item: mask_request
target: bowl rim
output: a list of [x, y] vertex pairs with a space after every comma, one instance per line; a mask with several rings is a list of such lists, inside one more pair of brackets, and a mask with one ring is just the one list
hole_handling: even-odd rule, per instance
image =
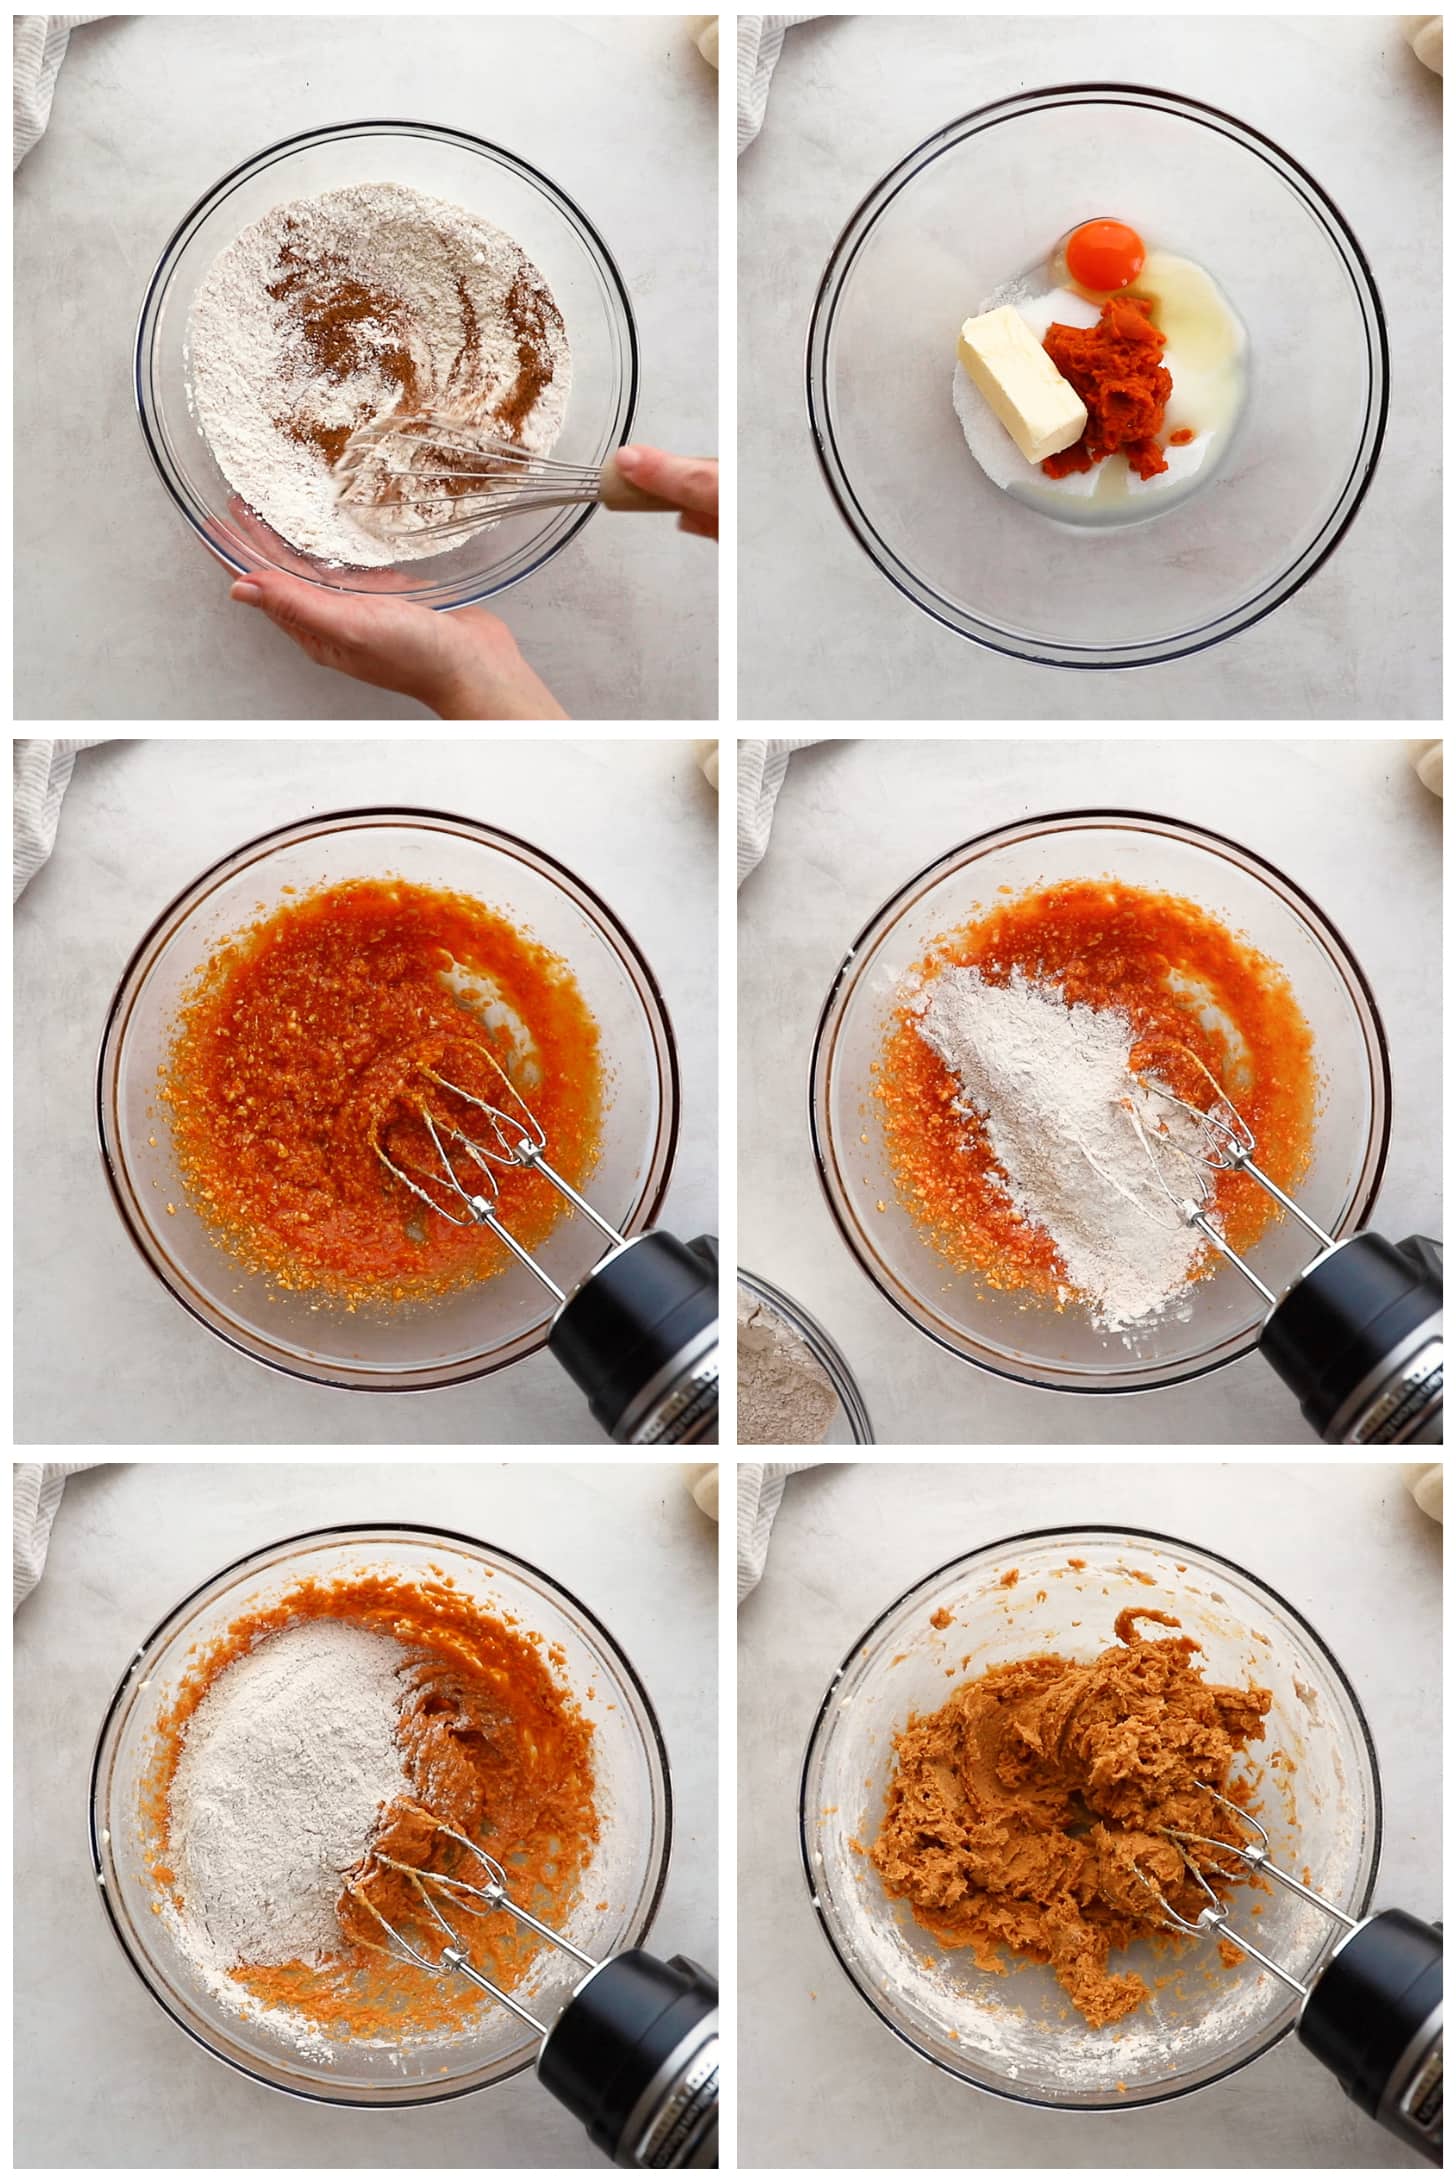
[[[198, 197], [171, 232], [148, 279], [137, 318], [132, 361], [133, 404], [152, 465], [177, 510], [210, 554], [243, 577], [251, 568], [215, 544], [178, 481], [151, 422], [150, 379], [154, 312], [184, 243], [190, 241], [233, 187], [302, 150], [372, 135], [400, 135], [452, 144], [502, 164], [533, 184], [589, 244], [616, 305], [626, 353], [626, 374], [621, 397], [621, 445], [630, 441], [641, 385], [640, 343], [630, 294], [618, 263], [593, 222], [570, 195], [543, 170], [502, 144], [453, 127], [409, 118], [383, 116], [322, 125], [267, 144], [223, 174]], [[595, 502], [572, 510], [537, 558], [501, 580], [471, 587], [458, 597], [434, 598], [417, 589], [395, 594], [443, 613], [499, 596], [547, 566], [599, 511]], [[320, 588], [351, 596], [356, 588], [295, 570], [287, 571]]]
[[[835, 241], [815, 292], [805, 341], [804, 386], [810, 435], [821, 475], [843, 523], [874, 566], [896, 591], [945, 629], [984, 648], [1030, 664], [1083, 672], [1117, 672], [1194, 656], [1252, 627], [1296, 595], [1340, 545], [1363, 502], [1377, 468], [1385, 437], [1390, 397], [1390, 349], [1384, 309], [1369, 259], [1337, 203], [1305, 166], [1263, 131], [1208, 102], [1149, 85], [1117, 81], [1087, 81], [1042, 86], [985, 103], [941, 125], [886, 170], [860, 199]], [[1101, 646], [1019, 637], [952, 605], [905, 568], [861, 506], [838, 454], [827, 391], [827, 351], [842, 287], [881, 213], [932, 158], [983, 129], [1059, 105], [1089, 105], [1109, 101], [1173, 113], [1251, 151], [1289, 185], [1335, 249], [1353, 286], [1364, 329], [1367, 379], [1365, 416], [1348, 474], [1317, 534], [1282, 574], [1208, 624], [1176, 637]]]
[[87, 1837], [94, 1883], [110, 1930], [140, 1983], [175, 2026], [207, 2054], [237, 2074], [278, 2093], [320, 2105], [382, 2110], [426, 2106], [486, 2092], [530, 2070], [536, 2058], [529, 2055], [483, 2084], [441, 2088], [383, 2102], [359, 2096], [322, 2094], [308, 2087], [287, 2085], [218, 2050], [178, 2013], [134, 1953], [121, 1928], [104, 1877], [99, 1809], [100, 1772], [109, 1732], [141, 1666], [163, 1632], [207, 1592], [260, 1558], [287, 1549], [383, 1530], [420, 1540], [467, 1546], [519, 1572], [526, 1572], [566, 1602], [606, 1644], [640, 1705], [646, 1730], [645, 1749], [660, 1773], [662, 1788], [662, 1849], [634, 1947], [651, 1932], [666, 1886], [673, 1848], [674, 1804], [669, 1754], [656, 1710], [636, 1666], [598, 1616], [568, 1587], [527, 1558], [449, 1527], [382, 1521], [324, 1526], [258, 1546], [202, 1579], [164, 1614], [134, 1649], [105, 1708], [94, 1743], [87, 1779]]
[[1384, 1178], [1392, 1132], [1392, 1084], [1388, 1037], [1369, 979], [1340, 930], [1311, 896], [1269, 859], [1232, 838], [1195, 822], [1137, 809], [1093, 808], [1035, 814], [990, 829], [941, 853], [898, 886], [861, 926], [834, 972], [816, 1023], [807, 1076], [809, 1138], [815, 1169], [830, 1216], [854, 1260], [876, 1291], [926, 1339], [962, 1362], [1023, 1386], [1074, 1396], [1111, 1397], [1168, 1389], [1220, 1370], [1257, 1350], [1262, 1322], [1255, 1319], [1247, 1336], [1224, 1341], [1213, 1356], [1177, 1369], [1160, 1367], [1154, 1375], [1104, 1376], [1086, 1384], [970, 1354], [930, 1326], [885, 1286], [863, 1252], [832, 1187], [833, 1141], [829, 1118], [828, 1081], [848, 996], [872, 939], [883, 939], [926, 886], [995, 849], [1052, 831], [1134, 824], [1231, 858], [1276, 893], [1288, 898], [1342, 974], [1347, 974], [1370, 1019], [1366, 1043], [1379, 1115], [1362, 1163], [1370, 1181], [1355, 1196], [1335, 1232], [1337, 1242], [1354, 1233], [1369, 1218]]
[[960, 2083], [1008, 2103], [1082, 2115], [1105, 2114], [1158, 2105], [1200, 2092], [1255, 2062], [1295, 2030], [1298, 2006], [1286, 2005], [1283, 2019], [1255, 2049], [1192, 2085], [1091, 2104], [1070, 2104], [993, 2085], [927, 2050], [892, 2020], [851, 1968], [826, 1917], [814, 1875], [807, 1808], [810, 1774], [821, 1734], [844, 1676], [890, 1620], [918, 1593], [976, 1560], [1051, 1540], [1080, 1545], [1093, 1536], [1187, 1553], [1262, 1592], [1305, 1633], [1328, 1660], [1352, 1712], [1368, 1767], [1372, 1794], [1369, 1870], [1355, 1913], [1363, 1919], [1374, 1894], [1383, 1844], [1384, 1808], [1378, 1753], [1366, 1713], [1341, 1661], [1307, 1617], [1274, 1587], [1226, 1555], [1172, 1535], [1101, 1523], [1066, 1524], [1032, 1528], [987, 1542], [932, 1569], [905, 1587], [866, 1627], [837, 1663], [815, 1713], [800, 1768], [798, 1826], [801, 1873], [821, 1932], [842, 1972], [876, 2018], [919, 2058]]
[[394, 1370], [358, 1379], [286, 1358], [282, 1351], [267, 1356], [231, 1328], [217, 1324], [176, 1282], [151, 1251], [131, 1210], [120, 1146], [113, 1150], [108, 1113], [108, 1084], [124, 1018], [143, 988], [137, 972], [183, 907], [266, 850], [322, 833], [347, 831], [350, 821], [424, 823], [465, 831], [485, 848], [502, 848], [536, 866], [571, 899], [586, 902], [603, 935], [620, 955], [646, 1007], [662, 1082], [658, 1137], [647, 1171], [658, 1170], [656, 1183], [625, 1223], [624, 1234], [630, 1239], [652, 1227], [672, 1182], [682, 1133], [682, 1083], [676, 1036], [664, 994], [640, 944], [598, 892], [559, 859], [526, 838], [483, 821], [427, 807], [391, 805], [322, 812], [276, 826], [226, 852], [183, 886], [152, 919], [123, 964], [103, 1021], [95, 1068], [94, 1117], [98, 1150], [111, 1199], [131, 1243], [161, 1286], [192, 1319], [232, 1351], [281, 1376], [350, 1393], [420, 1394], [489, 1377], [536, 1353], [548, 1344], [555, 1307], [490, 1362], [436, 1369], [423, 1379], [416, 1372]]

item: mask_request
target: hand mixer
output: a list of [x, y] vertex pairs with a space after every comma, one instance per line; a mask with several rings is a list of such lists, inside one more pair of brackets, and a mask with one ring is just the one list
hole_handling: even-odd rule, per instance
[[[719, 1372], [718, 1272], [716, 1242], [704, 1236], [687, 1245], [659, 1230], [626, 1238], [546, 1161], [547, 1134], [493, 1053], [472, 1040], [467, 1051], [499, 1098], [485, 1099], [424, 1063], [417, 1067], [396, 1106], [414, 1125], [407, 1145], [387, 1120], [376, 1125], [372, 1147], [388, 1173], [442, 1219], [455, 1226], [484, 1225], [516, 1259], [558, 1302], [547, 1345], [587, 1398], [593, 1415], [615, 1441], [632, 1445], [690, 1444], [716, 1439]], [[538, 1173], [597, 1230], [608, 1248], [569, 1295], [511, 1233], [499, 1216], [497, 1170], [516, 1168]]]
[[334, 465], [339, 500], [370, 527], [385, 534], [401, 526], [448, 541], [513, 517], [577, 505], [600, 505], [614, 511], [678, 513], [675, 505], [632, 486], [610, 455], [602, 465], [573, 464], [530, 453], [516, 443], [447, 412], [429, 410], [402, 415], [390, 413], [354, 429]]
[[[1226, 1938], [1301, 1998], [1297, 2029], [1301, 2043], [1338, 2077], [1346, 2092], [1366, 2113], [1438, 2165], [1442, 2158], [1443, 2021], [1442, 1939], [1439, 1930], [1400, 1910], [1388, 1910], [1357, 1921], [1271, 1861], [1268, 1833], [1255, 1818], [1218, 1793], [1198, 1784], [1246, 1832], [1229, 1841], [1170, 1828], [1161, 1829], [1181, 1851], [1187, 1876], [1208, 1901], [1192, 1920], [1179, 1912], [1140, 1866], [1132, 1867], [1169, 1925], [1187, 1935]], [[1230, 1925], [1229, 1911], [1210, 1876], [1226, 1882], [1258, 1874], [1299, 1896], [1343, 1931], [1337, 1943], [1308, 1980], [1301, 1980]], [[1206, 1872], [1194, 1850], [1216, 1853]], [[1232, 1874], [1222, 1859], [1235, 1861]]]
[[[1417, 1236], [1395, 1244], [1367, 1230], [1338, 1241], [1328, 1234], [1254, 1162], [1255, 1135], [1217, 1079], [1189, 1049], [1178, 1045], [1177, 1051], [1206, 1078], [1216, 1098], [1207, 1110], [1183, 1099], [1149, 1073], [1134, 1072], [1142, 1091], [1199, 1125], [1192, 1139], [1150, 1126], [1131, 1102], [1128, 1110], [1160, 1185], [1183, 1221], [1199, 1231], [1265, 1300], [1269, 1308], [1258, 1343], [1261, 1353], [1299, 1400], [1305, 1418], [1325, 1443], [1352, 1445], [1439, 1444], [1443, 1437], [1443, 1294], [1441, 1245]], [[1319, 1246], [1318, 1254], [1278, 1297], [1226, 1240], [1209, 1214], [1213, 1171], [1246, 1175], [1291, 1215]], [[1171, 1170], [1190, 1187], [1180, 1192], [1168, 1178]]]
[[[477, 1845], [421, 1808], [434, 1829], [480, 1866], [483, 1883], [406, 1864], [375, 1851], [373, 1860], [405, 1875], [417, 1893], [427, 1925], [416, 1943], [382, 1915], [357, 1878], [345, 1890], [389, 1936], [382, 1952], [431, 1973], [458, 1976], [508, 2009], [540, 2037], [535, 2071], [542, 2085], [583, 2124], [592, 2140], [617, 2166], [628, 2168], [717, 2167], [719, 2058], [717, 1986], [709, 1974], [683, 1956], [663, 1961], [638, 1948], [602, 1961], [590, 1957], [510, 1897], [505, 1869]], [[585, 1975], [550, 2026], [477, 1969], [438, 1900], [441, 1896], [504, 1912], [584, 1967]], [[418, 1944], [442, 1935], [435, 1953]]]

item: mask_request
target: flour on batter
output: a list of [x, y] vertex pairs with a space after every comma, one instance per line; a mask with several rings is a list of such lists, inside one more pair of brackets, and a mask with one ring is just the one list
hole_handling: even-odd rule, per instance
[[560, 431], [570, 394], [570, 353], [561, 315], [540, 272], [509, 236], [463, 208], [392, 183], [356, 186], [282, 204], [250, 226], [211, 264], [191, 308], [186, 347], [189, 393], [201, 430], [228, 482], [253, 511], [298, 550], [329, 564], [379, 568], [445, 551], [427, 528], [440, 509], [398, 511], [387, 540], [339, 504], [332, 466], [355, 428], [384, 413], [443, 406], [538, 455], [548, 453]]

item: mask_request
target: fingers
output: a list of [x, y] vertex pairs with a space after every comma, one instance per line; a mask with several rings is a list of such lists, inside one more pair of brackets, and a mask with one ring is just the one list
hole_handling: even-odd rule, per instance
[[649, 447], [629, 446], [616, 452], [616, 463], [623, 476], [634, 485], [679, 508], [685, 517], [681, 528], [716, 538], [718, 510], [718, 465], [715, 459], [678, 457]]

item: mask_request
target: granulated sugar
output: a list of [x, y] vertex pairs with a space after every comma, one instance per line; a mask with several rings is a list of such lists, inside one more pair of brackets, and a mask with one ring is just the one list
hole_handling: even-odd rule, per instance
[[1168, 1130], [1171, 1144], [1197, 1143], [1200, 1126], [1138, 1087], [1129, 1059], [1137, 1034], [1124, 1011], [1068, 1002], [1059, 989], [1015, 973], [1006, 984], [990, 984], [974, 969], [953, 966], [940, 973], [916, 1001], [920, 1034], [959, 1080], [963, 1111], [981, 1124], [1015, 1212], [1054, 1242], [1072, 1288], [1083, 1298], [1096, 1324], [1110, 1332], [1156, 1321], [1185, 1292], [1206, 1246], [1195, 1230], [1180, 1221], [1157, 1179], [1128, 1110], [1138, 1108], [1150, 1132]]

